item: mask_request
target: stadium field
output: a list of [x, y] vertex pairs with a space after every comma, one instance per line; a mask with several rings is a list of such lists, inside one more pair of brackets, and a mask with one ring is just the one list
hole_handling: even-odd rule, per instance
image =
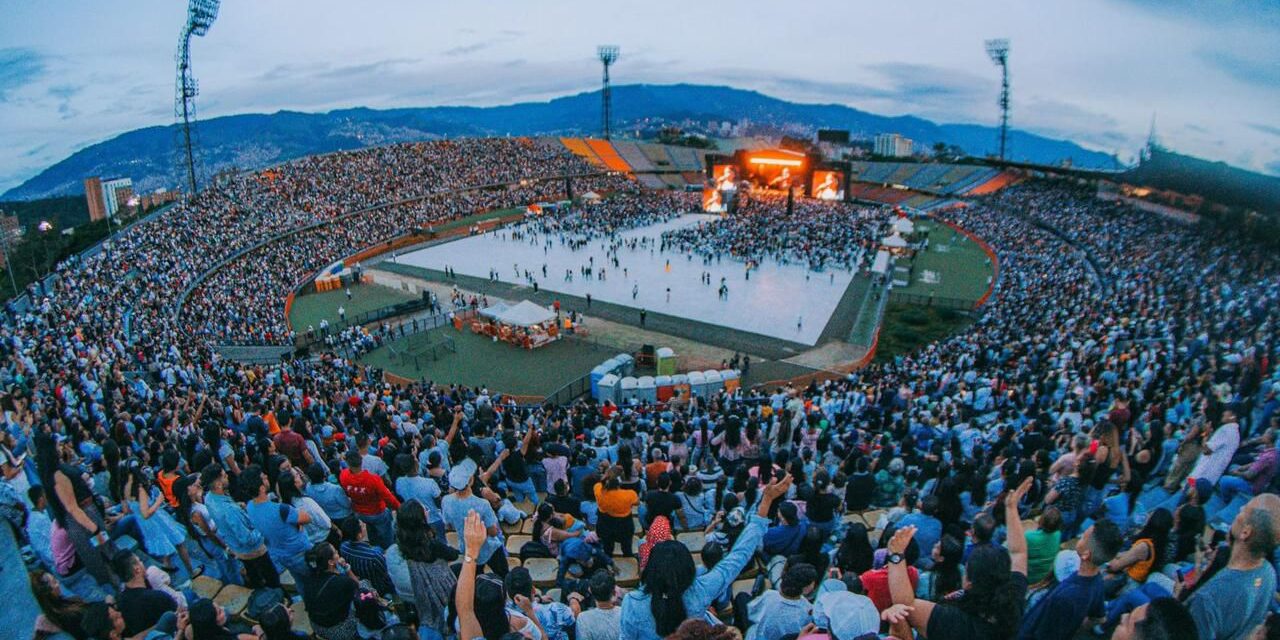
[[[570, 338], [560, 340], [535, 350], [520, 349], [465, 330], [460, 332], [451, 327], [443, 327], [425, 333], [392, 342], [373, 351], [361, 358], [361, 362], [406, 378], [431, 380], [443, 384], [459, 384], [467, 386], [485, 386], [492, 390], [518, 395], [545, 396], [585, 374], [617, 352], [587, 341]], [[447, 339], [452, 339], [456, 352], [438, 350], [438, 358], [425, 357], [429, 344], [441, 344]], [[419, 354], [415, 362], [406, 362], [397, 353]]]
[[340, 327], [338, 308], [344, 306], [347, 318], [353, 318], [359, 314], [416, 299], [416, 296], [392, 288], [368, 284], [349, 287], [353, 298], [347, 301], [345, 291], [341, 289], [318, 293], [313, 293], [296, 297], [289, 315], [289, 320], [294, 330], [301, 336], [310, 327], [314, 327], [318, 330], [322, 319], [327, 319], [332, 327]]
[[[896, 287], [893, 292], [906, 295], [931, 296], [976, 302], [987, 291], [989, 279], [995, 271], [987, 255], [977, 243], [947, 226], [930, 220], [917, 221], [917, 230], [929, 230], [929, 247], [915, 257], [910, 284], [904, 287]], [[899, 260], [899, 264], [905, 266], [906, 260]]]

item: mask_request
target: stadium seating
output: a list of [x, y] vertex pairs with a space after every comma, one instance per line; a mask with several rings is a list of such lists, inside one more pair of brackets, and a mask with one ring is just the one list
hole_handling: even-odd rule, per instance
[[585, 141], [589, 147], [604, 163], [610, 169], [616, 171], [631, 172], [632, 168], [616, 151], [610, 141], [598, 139], [590, 138]]
[[983, 182], [977, 186], [967, 191], [966, 195], [986, 195], [1000, 190], [1012, 184], [1018, 180], [1018, 176], [1012, 172], [1006, 171], [1002, 171], [991, 178]]
[[604, 161], [593, 151], [586, 141], [580, 138], [560, 138], [560, 142], [567, 148], [575, 154], [583, 158], [594, 165], [601, 166], [606, 166]]
[[638, 144], [632, 141], [614, 141], [613, 146], [621, 158], [629, 164], [634, 172], [638, 172], [652, 171], [656, 169], [655, 165], [644, 153]]

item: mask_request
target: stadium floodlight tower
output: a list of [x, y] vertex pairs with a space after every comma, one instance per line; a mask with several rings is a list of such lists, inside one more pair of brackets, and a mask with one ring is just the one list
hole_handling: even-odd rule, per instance
[[602, 138], [608, 141], [611, 137], [611, 91], [609, 71], [610, 67], [618, 58], [620, 50], [618, 45], [600, 45], [597, 49], [598, 58], [603, 64], [602, 111]]
[[1002, 71], [1002, 89], [999, 101], [999, 105], [1001, 109], [1000, 146], [999, 156], [1002, 161], [1006, 158], [1006, 149], [1010, 96], [1010, 88], [1008, 62], [1010, 43], [1009, 39], [992, 39], [985, 42], [986, 50], [993, 63], [1001, 67]]
[[186, 170], [189, 193], [193, 197], [197, 192], [197, 181], [192, 139], [192, 129], [196, 117], [195, 98], [198, 93], [198, 86], [191, 69], [190, 56], [190, 44], [192, 36], [202, 37], [206, 34], [218, 15], [220, 0], [189, 0], [187, 20], [180, 36], [178, 51], [176, 55], [177, 67], [175, 105], [175, 119], [181, 119], [181, 140], [179, 146], [179, 152]]

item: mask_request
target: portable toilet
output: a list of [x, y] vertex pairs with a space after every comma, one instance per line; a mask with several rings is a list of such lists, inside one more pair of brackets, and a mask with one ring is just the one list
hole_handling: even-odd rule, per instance
[[691, 396], [691, 392], [687, 374], [675, 374], [671, 376], [672, 392], [672, 396], [678, 395], [687, 401]]
[[739, 370], [728, 369], [720, 372], [724, 383], [724, 387], [726, 391], [731, 393], [737, 391], [741, 385], [741, 378]]
[[611, 373], [608, 373], [601, 377], [593, 390], [593, 395], [602, 403], [607, 400], [616, 404], [618, 400], [618, 393], [619, 377]]
[[607, 373], [613, 373], [619, 376], [624, 375], [620, 372], [621, 362], [616, 358], [610, 358], [602, 363], [600, 366], [605, 368]]
[[626, 353], [615, 356], [614, 360], [618, 361], [620, 365], [620, 370], [618, 375], [623, 376], [631, 376], [635, 370], [635, 362], [633, 357], [629, 354], [624, 354]]
[[721, 372], [717, 370], [708, 370], [704, 372], [705, 385], [705, 391], [707, 398], [719, 392], [724, 387], [723, 378]]
[[621, 378], [618, 388], [619, 392], [618, 397], [618, 404], [623, 405], [628, 404], [634, 399], [638, 397], [638, 381], [635, 377], [629, 376]]
[[691, 395], [706, 398], [706, 380], [703, 372], [693, 371], [688, 374], [687, 377]]
[[589, 376], [591, 396], [598, 398], [598, 383], [601, 378], [610, 373], [610, 370], [603, 364], [601, 364], [592, 369]]
[[673, 349], [666, 347], [662, 347], [656, 350], [656, 368], [658, 375], [674, 375], [676, 368], [676, 357]]
[[673, 396], [673, 387], [672, 376], [668, 375], [659, 375], [655, 377], [656, 395], [657, 401], [665, 403]]
[[637, 395], [641, 401], [652, 403], [657, 401], [655, 378], [651, 376], [642, 376], [637, 379]]

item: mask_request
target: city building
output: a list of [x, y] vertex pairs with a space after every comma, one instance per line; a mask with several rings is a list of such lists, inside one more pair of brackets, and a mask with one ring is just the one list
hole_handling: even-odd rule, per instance
[[880, 134], [876, 136], [875, 141], [874, 151], [876, 155], [886, 157], [911, 157], [913, 148], [913, 141], [896, 133], [890, 134]]
[[96, 176], [88, 178], [84, 181], [85, 195], [89, 210], [91, 221], [97, 221], [109, 217], [114, 217], [121, 207], [125, 205], [133, 195], [132, 182], [130, 178], [124, 177], [104, 180]]

